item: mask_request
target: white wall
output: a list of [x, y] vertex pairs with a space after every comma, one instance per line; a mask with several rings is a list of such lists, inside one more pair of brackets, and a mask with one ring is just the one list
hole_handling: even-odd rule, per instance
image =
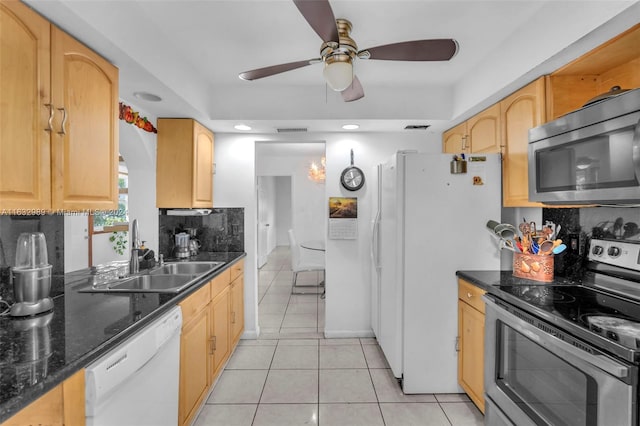
[[[325, 199], [325, 184], [314, 182], [308, 179], [308, 170], [312, 161], [319, 162], [321, 157], [302, 154], [280, 155], [259, 155], [256, 160], [256, 176], [291, 176], [291, 203], [288, 207], [291, 211], [292, 227], [298, 241], [313, 240], [324, 240], [327, 206]], [[288, 208], [278, 205], [278, 210]], [[292, 144], [292, 154], [295, 149]]]
[[[396, 151], [402, 149], [415, 149], [421, 152], [441, 152], [441, 134], [424, 131], [367, 134], [333, 133], [303, 135], [310, 141], [324, 140], [326, 144], [327, 179], [324, 190], [324, 199], [333, 196], [357, 196], [359, 201], [359, 235], [357, 240], [328, 240], [326, 256], [327, 263], [326, 316], [325, 334], [329, 337], [371, 336], [370, 307], [370, 246], [371, 194], [367, 183], [360, 191], [353, 193], [344, 190], [339, 183], [340, 172], [349, 164], [349, 150], [354, 148], [355, 162], [371, 179], [374, 165], [385, 160]], [[255, 225], [257, 218], [255, 188], [256, 177], [255, 148], [256, 141], [282, 141], [288, 137], [300, 141], [301, 135], [264, 134], [252, 135], [216, 134], [216, 157], [217, 169], [214, 181], [216, 202], [219, 207], [245, 207], [245, 249], [247, 253], [245, 273], [245, 313], [246, 328], [245, 337], [249, 337], [259, 331], [257, 323], [257, 290], [256, 235]], [[327, 223], [325, 207], [322, 222]]]
[[[139, 225], [140, 239], [145, 241], [145, 246], [158, 254], [158, 210], [155, 206], [156, 202], [156, 134], [146, 132], [132, 125], [120, 120], [119, 129], [119, 144], [120, 152], [127, 164], [129, 176], [129, 220], [138, 219]], [[65, 272], [86, 268], [86, 264], [80, 268], [80, 263], [72, 260], [86, 255], [82, 250], [88, 250], [87, 240], [79, 240], [85, 234], [86, 224], [74, 218], [65, 218]], [[95, 235], [92, 251], [94, 265], [124, 258], [128, 258], [128, 254], [120, 255], [114, 252], [107, 238], [112, 234]], [[135, 106], [131, 105], [134, 110], [139, 112], [141, 116], [149, 118], [153, 123], [157, 121], [155, 117], [149, 115]]]
[[262, 225], [266, 226], [266, 241], [259, 242], [259, 247], [264, 247], [266, 253], [260, 253], [266, 257], [276, 246], [276, 235], [277, 201], [277, 184], [276, 177], [272, 176], [258, 176], [257, 180], [262, 195], [259, 199], [259, 215], [261, 215], [258, 225], [258, 233]]
[[292, 217], [292, 190], [291, 177], [287, 176], [276, 176], [276, 208], [277, 212], [275, 229], [276, 237], [275, 246], [285, 246], [289, 245], [288, 236], [288, 229], [292, 229], [293, 220]]

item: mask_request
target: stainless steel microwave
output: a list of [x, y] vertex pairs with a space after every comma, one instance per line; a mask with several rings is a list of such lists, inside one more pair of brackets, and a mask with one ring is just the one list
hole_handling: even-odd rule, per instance
[[549, 204], [575, 205], [588, 204], [640, 204], [640, 89], [635, 89], [611, 97], [585, 107], [529, 131], [528, 163], [529, 167], [529, 200]]

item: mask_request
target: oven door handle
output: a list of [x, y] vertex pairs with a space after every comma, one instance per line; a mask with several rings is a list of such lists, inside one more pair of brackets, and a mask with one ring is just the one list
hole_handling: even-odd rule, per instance
[[553, 353], [555, 347], [579, 359], [600, 369], [621, 380], [628, 378], [631, 370], [626, 366], [621, 364], [610, 358], [596, 349], [591, 349], [598, 354], [592, 354], [577, 348], [534, 326], [522, 320], [499, 306], [489, 297], [483, 297], [487, 306], [492, 310], [496, 317], [509, 326], [533, 341], [549, 350]]

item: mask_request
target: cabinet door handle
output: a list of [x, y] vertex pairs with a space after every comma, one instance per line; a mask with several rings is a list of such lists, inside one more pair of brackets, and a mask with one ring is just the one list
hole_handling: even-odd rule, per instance
[[210, 338], [211, 344], [210, 354], [213, 355], [216, 350], [216, 336], [213, 336]]
[[65, 127], [67, 119], [67, 113], [65, 108], [63, 107], [61, 108], [59, 108], [57, 109], [63, 113], [63, 119], [61, 125], [61, 131], [57, 133], [61, 135], [66, 135], [66, 131]]
[[467, 148], [466, 144], [467, 140], [467, 136], [466, 135], [462, 137], [462, 150], [465, 150]]
[[232, 316], [231, 323], [234, 324], [235, 324], [235, 312], [230, 313], [232, 314]]
[[468, 292], [467, 295], [467, 296], [469, 299], [472, 298], [473, 295], [472, 294]]
[[55, 111], [54, 110], [53, 104], [48, 103], [44, 106], [49, 108], [49, 113], [48, 126], [49, 127], [45, 128], [45, 131], [49, 132], [53, 130], [53, 120]]

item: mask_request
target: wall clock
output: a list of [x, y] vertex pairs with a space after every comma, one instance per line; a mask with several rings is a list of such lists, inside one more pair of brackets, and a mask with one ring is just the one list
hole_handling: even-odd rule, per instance
[[363, 171], [359, 168], [354, 165], [354, 159], [353, 150], [351, 150], [351, 162], [350, 166], [344, 169], [339, 180], [344, 188], [350, 191], [356, 191], [362, 188], [365, 182], [365, 177]]

